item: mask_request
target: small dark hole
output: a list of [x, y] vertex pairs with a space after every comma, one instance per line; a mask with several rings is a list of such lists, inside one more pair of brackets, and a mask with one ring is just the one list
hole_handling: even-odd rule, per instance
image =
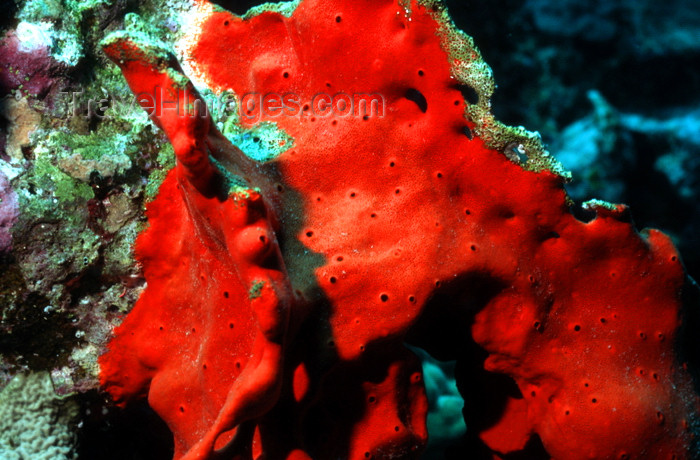
[[382, 302], [387, 302], [389, 300], [389, 296], [386, 294], [381, 294], [380, 298]]
[[229, 328], [232, 329], [234, 328], [234, 324], [233, 323], [229, 323]]
[[581, 326], [579, 325], [575, 325], [574, 327], [574, 331], [578, 332], [579, 331], [581, 330]]
[[393, 162], [390, 162], [389, 166], [392, 167], [394, 167], [395, 166], [395, 162], [391, 161]]
[[414, 296], [409, 296], [408, 298], [409, 302], [413, 303], [416, 300]]
[[344, 260], [343, 256], [339, 256], [335, 259], [339, 262], [342, 262]]
[[371, 218], [375, 218], [377, 217], [376, 213], [372, 213], [370, 216]]
[[285, 78], [285, 79], [289, 78], [289, 74], [288, 72], [284, 72], [283, 74], [283, 78]]
[[336, 16], [335, 20], [337, 22], [335, 23], [340, 23], [342, 20], [341, 16]]
[[376, 401], [376, 397], [375, 396], [371, 396], [368, 398], [368, 402], [373, 403]]
[[330, 279], [329, 280], [331, 284], [335, 284], [337, 282], [337, 278], [335, 277], [330, 277]]
[[313, 236], [313, 232], [311, 231], [307, 231], [306, 234], [306, 236], [310, 238], [311, 237]]
[[476, 251], [476, 249], [477, 249], [475, 245], [471, 245], [470, 247], [471, 251]]
[[593, 402], [594, 404], [598, 402], [596, 398], [593, 398], [592, 400], [592, 404]]
[[224, 20], [224, 26], [229, 26], [230, 22], [231, 21], [226, 20], [225, 22]]
[[509, 209], [504, 209], [500, 211], [500, 216], [505, 219], [512, 219], [515, 215], [513, 211]]
[[418, 75], [422, 77], [423, 75], [424, 77], [424, 72], [423, 70], [419, 70], [418, 73]]
[[226, 290], [223, 294], [224, 298], [229, 298], [229, 292], [227, 291]]

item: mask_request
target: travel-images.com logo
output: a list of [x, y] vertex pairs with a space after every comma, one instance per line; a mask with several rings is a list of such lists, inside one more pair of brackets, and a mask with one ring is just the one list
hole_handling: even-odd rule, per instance
[[108, 119], [129, 113], [136, 109], [145, 110], [148, 115], [159, 117], [174, 113], [181, 117], [207, 117], [210, 113], [217, 119], [225, 119], [236, 113], [240, 121], [255, 122], [264, 119], [270, 121], [285, 117], [315, 117], [319, 118], [334, 117], [356, 117], [366, 119], [384, 117], [386, 108], [384, 96], [376, 93], [318, 93], [305, 102], [302, 97], [294, 93], [246, 93], [240, 96], [230, 91], [223, 92], [217, 96], [207, 97], [199, 96], [187, 89], [179, 90], [175, 93], [169, 88], [156, 87], [152, 93], [141, 93], [125, 98], [107, 94], [100, 98], [85, 98], [85, 92], [61, 92], [71, 97], [68, 103], [68, 112], [73, 116], [83, 116], [89, 118]]

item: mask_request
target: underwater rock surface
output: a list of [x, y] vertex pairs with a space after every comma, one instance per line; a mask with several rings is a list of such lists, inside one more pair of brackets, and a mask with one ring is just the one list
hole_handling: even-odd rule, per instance
[[0, 172], [0, 254], [7, 254], [12, 248], [12, 236], [11, 231], [12, 227], [16, 221], [19, 214], [17, 197], [9, 181], [6, 176]]

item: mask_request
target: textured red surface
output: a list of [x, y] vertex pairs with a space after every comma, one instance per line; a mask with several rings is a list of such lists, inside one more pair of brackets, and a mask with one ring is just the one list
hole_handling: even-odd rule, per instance
[[[156, 119], [172, 139], [180, 164], [149, 209], [150, 228], [138, 239], [137, 253], [149, 285], [101, 360], [104, 387], [119, 400], [143, 394], [174, 431], [178, 458], [214, 458], [213, 443], [222, 432], [238, 426], [232, 451], [265, 452], [266, 458], [414, 458], [426, 440], [424, 417], [427, 409], [418, 360], [401, 345], [408, 340], [443, 358], [457, 359], [471, 437], [496, 455], [532, 448], [535, 433], [550, 456], [557, 458], [688, 458], [697, 403], [690, 376], [675, 356], [684, 276], [679, 257], [668, 238], [656, 230], [638, 235], [624, 207], [597, 209], [597, 218], [585, 224], [571, 215], [560, 177], [550, 172], [530, 172], [463, 130], [476, 125], [465, 118], [465, 101], [450, 69], [450, 57], [442, 48], [436, 18], [426, 7], [412, 3], [410, 15], [393, 1], [302, 1], [290, 19], [272, 11], [244, 20], [222, 10], [210, 15], [190, 56], [196, 71], [213, 87], [243, 93], [295, 93], [303, 111], [293, 117], [263, 112], [243, 124], [273, 121], [294, 139], [293, 147], [260, 169], [208, 127], [185, 117]], [[385, 116], [322, 116], [302, 107], [319, 93], [377, 94], [384, 96]], [[168, 76], [122, 42], [122, 51], [107, 48], [113, 58], [133, 57], [121, 66], [135, 93], [163, 83]], [[269, 202], [266, 208], [257, 192], [219, 197], [217, 166], [206, 161], [208, 153], [251, 182]], [[496, 374], [508, 376], [518, 388], [476, 384]], [[484, 413], [469, 413], [470, 403], [481, 398], [496, 402]], [[259, 300], [250, 294], [254, 280], [266, 280]], [[266, 318], [276, 325], [274, 335], [264, 326]], [[279, 224], [280, 258], [273, 230]], [[270, 248], [255, 246], [263, 234]], [[267, 354], [274, 353], [273, 365], [265, 366]], [[282, 258], [292, 281], [289, 289]]]
[[[148, 206], [149, 227], [138, 239], [135, 252], [143, 267], [148, 286], [129, 316], [116, 331], [108, 353], [100, 359], [103, 385], [119, 404], [147, 392], [149, 403], [173, 430], [177, 458], [200, 442], [196, 449], [209, 450], [225, 429], [218, 426], [233, 427], [267, 412], [279, 398], [282, 381], [282, 351], [287, 328], [291, 294], [267, 208], [259, 192], [249, 186], [229, 183], [226, 176], [209, 161], [208, 152], [216, 149], [221, 139], [209, 131], [210, 119], [194, 111], [188, 115], [184, 109], [199, 98], [190, 84], [184, 85], [172, 77], [178, 72], [157, 56], [126, 40], [118, 40], [106, 47], [106, 52], [119, 63], [133, 91], [138, 95], [158, 87], [156, 100], [143, 105], [158, 108], [167, 101], [179, 101], [181, 110], [155, 110], [153, 120], [170, 136], [179, 164], [166, 178], [155, 201]], [[232, 167], [243, 173], [250, 164], [235, 149], [231, 149]]]

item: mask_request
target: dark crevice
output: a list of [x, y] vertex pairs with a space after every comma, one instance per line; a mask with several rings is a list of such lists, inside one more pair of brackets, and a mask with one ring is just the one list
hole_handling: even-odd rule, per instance
[[96, 392], [89, 392], [81, 397], [82, 401], [82, 417], [83, 425], [79, 433], [78, 442], [78, 458], [110, 460], [170, 460], [174, 454], [173, 436], [164, 421], [149, 407], [145, 400], [132, 402], [124, 409], [110, 408], [104, 416], [105, 405], [104, 398]]
[[479, 95], [475, 89], [468, 85], [461, 84], [456, 87], [461, 93], [465, 101], [470, 105], [477, 105], [479, 102]]
[[465, 134], [469, 140], [472, 140], [473, 138], [473, 134], [469, 126], [465, 126], [463, 129], [464, 136]]
[[422, 112], [425, 113], [427, 112], [428, 104], [426, 99], [424, 95], [418, 90], [413, 88], [409, 88], [405, 94], [405, 98], [415, 103]]
[[[242, 15], [246, 13], [249, 9], [262, 3], [264, 3], [259, 0], [215, 0], [211, 2], [217, 5], [238, 15]], [[283, 2], [290, 0], [281, 0]]]

